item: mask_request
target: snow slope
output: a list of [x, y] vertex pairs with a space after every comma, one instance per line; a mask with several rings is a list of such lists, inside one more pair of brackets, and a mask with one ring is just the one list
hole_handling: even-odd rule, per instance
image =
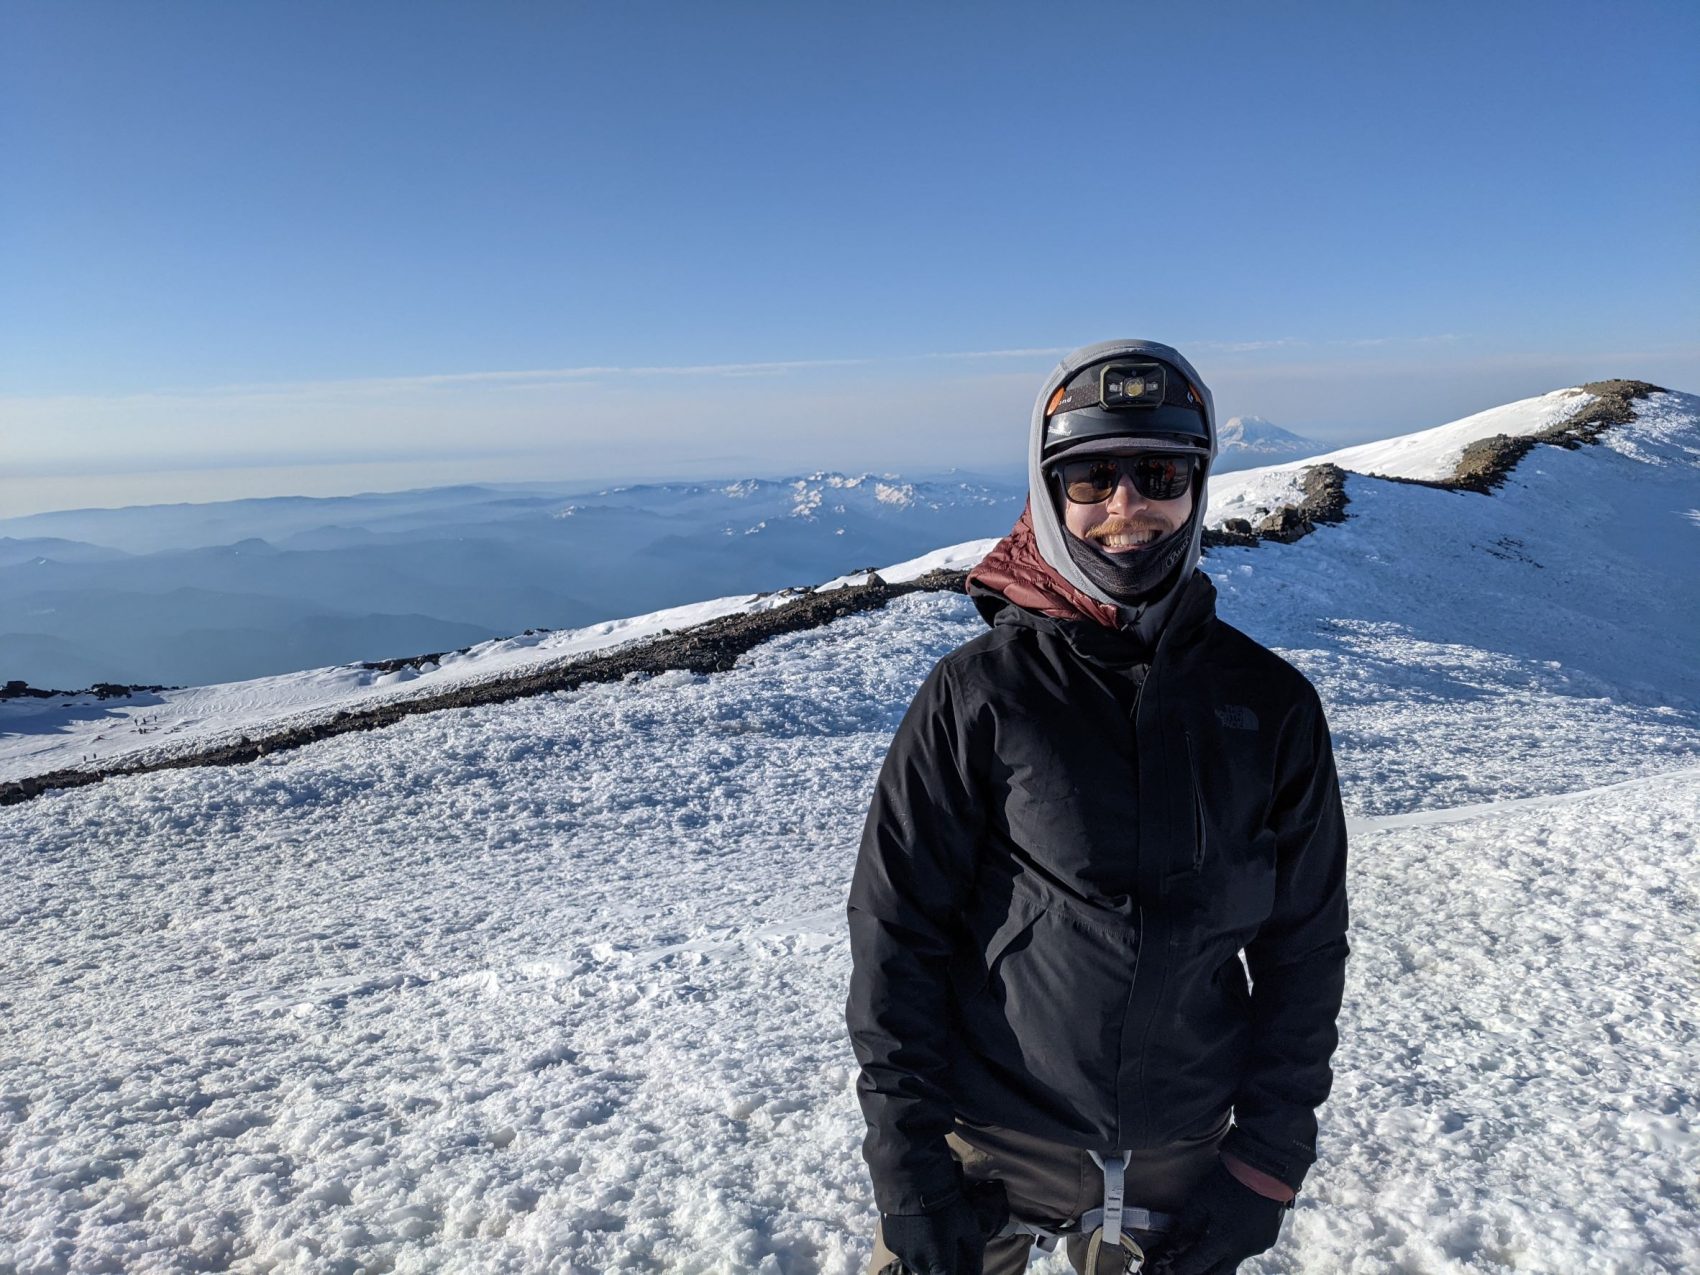
[[[679, 674], [416, 718], [233, 768], [155, 772], [0, 809], [0, 1268], [782, 1272], [858, 1272], [873, 1221], [841, 1011], [849, 964], [841, 913], [864, 805], [888, 736], [933, 660], [984, 627], [962, 596], [922, 594], [758, 647], [724, 675]], [[1690, 636], [1700, 615], [1700, 399], [1664, 394], [1597, 448], [1537, 450], [1493, 497], [1349, 478], [1355, 518], [1291, 545], [1219, 551], [1209, 560], [1224, 617], [1285, 653], [1315, 681], [1330, 712], [1353, 831], [1353, 948], [1335, 1095], [1323, 1112], [1323, 1156], [1280, 1248], [1242, 1272], [1682, 1271], [1700, 1267], [1700, 1114], [1691, 1077], [1700, 1031], [1693, 920], [1700, 898], [1700, 692]]]

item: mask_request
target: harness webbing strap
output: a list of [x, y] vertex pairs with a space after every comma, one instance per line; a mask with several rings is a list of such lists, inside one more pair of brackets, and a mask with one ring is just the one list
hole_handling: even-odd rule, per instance
[[1087, 1257], [1087, 1270], [1097, 1271], [1099, 1256], [1106, 1251], [1119, 1252], [1119, 1269], [1138, 1272], [1144, 1264], [1144, 1253], [1132, 1236], [1124, 1236], [1124, 1228], [1159, 1233], [1172, 1229], [1175, 1220], [1172, 1214], [1125, 1204], [1125, 1175], [1133, 1152], [1123, 1151], [1106, 1156], [1096, 1152], [1089, 1153], [1104, 1175], [1103, 1206], [1086, 1211], [1082, 1216], [1053, 1228], [1012, 1216], [1002, 1231], [1004, 1235], [1028, 1233], [1042, 1250], [1053, 1251], [1060, 1239], [1074, 1234], [1091, 1237]]
[[1104, 1176], [1104, 1198], [1102, 1227], [1105, 1245], [1112, 1247], [1120, 1246], [1124, 1206], [1125, 1169], [1132, 1156], [1130, 1152], [1122, 1152], [1108, 1158], [1096, 1152], [1091, 1152], [1092, 1158], [1102, 1169]]
[[[1027, 1234], [1033, 1236], [1040, 1246], [1048, 1250], [1054, 1246], [1056, 1240], [1072, 1234], [1088, 1234], [1103, 1227], [1104, 1209], [1096, 1208], [1086, 1212], [1080, 1217], [1061, 1227], [1045, 1226], [1018, 1218], [1012, 1218], [999, 1235]], [[1172, 1230], [1175, 1216], [1165, 1212], [1124, 1205], [1122, 1217], [1123, 1230], [1141, 1230], [1156, 1233]]]

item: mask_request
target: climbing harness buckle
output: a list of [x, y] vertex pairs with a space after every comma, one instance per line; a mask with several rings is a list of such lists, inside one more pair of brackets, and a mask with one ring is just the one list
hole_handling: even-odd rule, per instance
[[1125, 1171], [1132, 1152], [1120, 1152], [1107, 1157], [1091, 1151], [1092, 1158], [1104, 1174], [1104, 1201], [1099, 1225], [1091, 1230], [1084, 1265], [1088, 1275], [1131, 1275], [1143, 1269], [1146, 1253], [1133, 1237], [1124, 1231], [1127, 1209], [1125, 1205]]
[[1142, 1232], [1149, 1239], [1173, 1228], [1174, 1215], [1125, 1204], [1125, 1172], [1132, 1152], [1121, 1152], [1106, 1156], [1092, 1151], [1092, 1159], [1104, 1171], [1104, 1206], [1087, 1211], [1075, 1220], [1053, 1228], [1012, 1217], [1002, 1235], [1027, 1234], [1042, 1251], [1054, 1251], [1059, 1241], [1076, 1236], [1088, 1237], [1084, 1268], [1088, 1275], [1137, 1275], [1144, 1267], [1147, 1255], [1132, 1231]]

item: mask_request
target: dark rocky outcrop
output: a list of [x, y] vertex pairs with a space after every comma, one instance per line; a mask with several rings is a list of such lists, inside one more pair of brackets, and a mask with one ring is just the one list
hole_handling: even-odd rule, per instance
[[139, 693], [153, 693], [180, 688], [161, 685], [128, 685], [101, 682], [83, 690], [67, 691], [31, 687], [23, 680], [8, 680], [0, 689], [0, 699], [67, 697], [93, 697], [101, 700], [129, 697]]
[[1633, 401], [1663, 391], [1660, 387], [1641, 381], [1616, 379], [1586, 384], [1581, 388], [1596, 396], [1594, 401], [1566, 420], [1536, 434], [1514, 437], [1499, 435], [1473, 443], [1465, 451], [1447, 487], [1487, 494], [1502, 484], [1524, 456], [1536, 446], [1543, 444], [1573, 449], [1596, 442], [1611, 427], [1631, 421], [1634, 416]]
[[1256, 526], [1244, 518], [1227, 519], [1219, 528], [1205, 529], [1202, 542], [1205, 549], [1224, 547], [1253, 547], [1265, 541], [1289, 543], [1309, 534], [1316, 526], [1344, 521], [1348, 498], [1345, 493], [1345, 471], [1329, 462], [1304, 468], [1301, 479], [1303, 494], [1299, 504], [1281, 507], [1260, 520]]

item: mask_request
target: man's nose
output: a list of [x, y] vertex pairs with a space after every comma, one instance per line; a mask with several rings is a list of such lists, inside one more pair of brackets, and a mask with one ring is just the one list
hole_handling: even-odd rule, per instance
[[1109, 512], [1122, 513], [1142, 503], [1143, 499], [1134, 487], [1131, 475], [1123, 473], [1119, 477], [1108, 503]]

